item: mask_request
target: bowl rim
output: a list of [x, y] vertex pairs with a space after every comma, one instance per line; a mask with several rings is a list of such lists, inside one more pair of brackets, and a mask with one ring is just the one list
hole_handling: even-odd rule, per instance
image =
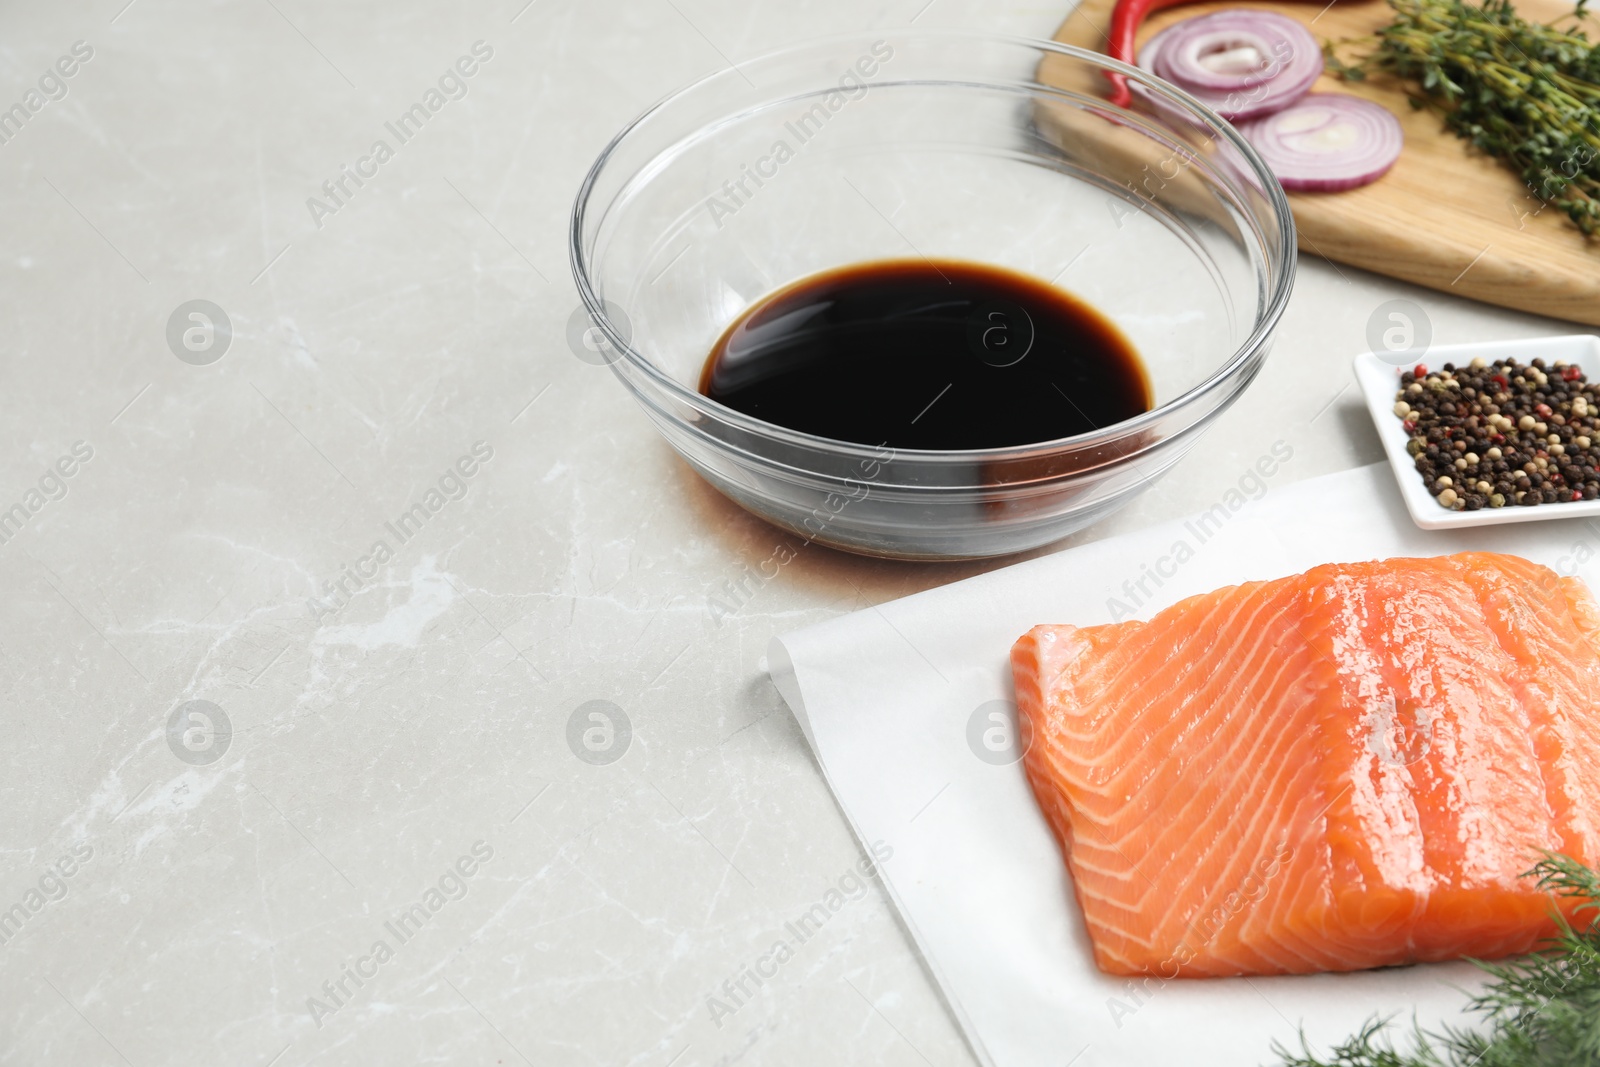
[[[1252, 332], [1233, 354], [1207, 377], [1175, 398], [1135, 417], [1086, 433], [1018, 446], [949, 450], [894, 448], [893, 461], [932, 464], [1033, 458], [1095, 447], [1140, 434], [1156, 422], [1196, 404], [1226, 386], [1249, 361], [1264, 350], [1292, 295], [1298, 258], [1296, 225], [1284, 188], [1247, 140], [1226, 120], [1179, 87], [1151, 73], [1098, 52], [1031, 36], [981, 31], [930, 29], [903, 31], [861, 30], [813, 37], [742, 60], [686, 83], [645, 108], [608, 140], [585, 175], [574, 198], [569, 227], [569, 265], [586, 314], [618, 355], [607, 364], [631, 391], [639, 390], [617, 366], [625, 361], [678, 401], [701, 415], [762, 438], [844, 457], [883, 460], [883, 447], [830, 438], [791, 429], [744, 414], [683, 385], [636, 349], [617, 329], [590, 281], [590, 265], [582, 238], [591, 194], [615, 152], [641, 126], [677, 101], [715, 82], [746, 78], [744, 68], [848, 42], [879, 39], [949, 41], [964, 40], [1013, 45], [1077, 59], [1133, 80], [1178, 104], [1204, 122], [1207, 132], [1230, 143], [1244, 158], [1277, 215], [1279, 244], [1284, 250], [1281, 274]], [[972, 81], [918, 79], [874, 82], [874, 87], [935, 83], [973, 87]], [[1041, 88], [1078, 100], [1082, 97], [1033, 80], [1013, 83]], [[673, 421], [700, 436], [710, 437], [689, 421], [670, 412]], [[1107, 113], [1137, 114], [1100, 100], [1097, 105]], [[802, 279], [785, 280], [775, 291]]]

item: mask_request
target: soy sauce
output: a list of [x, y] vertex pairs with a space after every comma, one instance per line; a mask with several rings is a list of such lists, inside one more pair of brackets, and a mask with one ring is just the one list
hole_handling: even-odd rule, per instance
[[899, 449], [958, 450], [1022, 446], [1101, 429], [1150, 410], [1152, 398], [1143, 363], [1122, 333], [1093, 307], [1042, 281], [1001, 268], [958, 261], [903, 260], [859, 264], [814, 275], [767, 296], [743, 313], [716, 342], [702, 374], [700, 392], [712, 399], [768, 423], [837, 440]]

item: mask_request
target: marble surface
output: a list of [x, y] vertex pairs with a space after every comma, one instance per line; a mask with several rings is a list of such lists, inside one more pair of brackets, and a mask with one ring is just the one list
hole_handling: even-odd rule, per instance
[[[0, 108], [19, 101], [28, 117], [0, 143], [0, 279], [7, 346], [0, 372], [0, 512], [15, 516], [0, 546], [0, 646], [9, 752], [0, 817], [0, 1063], [77, 1065], [475, 1063], [679, 1065], [970, 1064], [971, 1055], [876, 883], [853, 890], [861, 857], [792, 719], [760, 667], [771, 634], [997, 566], [875, 563], [811, 547], [726, 619], [709, 608], [720, 586], [771, 555], [781, 535], [707, 490], [662, 444], [607, 370], [574, 357], [565, 330], [577, 303], [564, 248], [571, 194], [613, 130], [676, 84], [800, 37], [872, 26], [980, 27], [1047, 36], [1063, 13], [1057, 2], [636, 0], [314, 4], [307, 0], [95, 0], [0, 10]], [[1274, 486], [1380, 458], [1348, 370], [1374, 314], [1393, 298], [1421, 306], [1437, 343], [1575, 331], [1568, 326], [1471, 304], [1307, 258], [1275, 352], [1257, 383], [1158, 490], [1076, 540], [1095, 539], [1211, 505], [1279, 440], [1293, 446]], [[386, 160], [360, 163], [389, 123], [452, 69], [464, 90]], [[850, 891], [823, 927], [795, 940], [785, 925], [844, 884]], [[326, 212], [307, 207], [344, 164], [372, 175]], [[793, 949], [760, 986], [741, 976], [785, 937]]]

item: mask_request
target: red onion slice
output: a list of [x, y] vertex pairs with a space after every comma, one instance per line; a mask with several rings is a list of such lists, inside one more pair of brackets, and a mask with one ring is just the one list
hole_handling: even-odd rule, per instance
[[1329, 192], [1353, 188], [1375, 181], [1390, 169], [1402, 151], [1403, 137], [1399, 122], [1386, 108], [1362, 98], [1338, 94], [1315, 93], [1280, 111], [1240, 126], [1239, 131], [1255, 148], [1285, 188], [1292, 191]]
[[1245, 88], [1270, 79], [1274, 73], [1268, 61], [1276, 54], [1274, 47], [1285, 48], [1280, 38], [1269, 38], [1233, 27], [1193, 30], [1185, 23], [1178, 26], [1163, 50], [1159, 74], [1171, 81], [1189, 87], [1224, 91]]
[[[1137, 65], [1179, 86], [1223, 117], [1238, 122], [1280, 110], [1306, 94], [1323, 70], [1323, 55], [1314, 37], [1296, 20], [1276, 13], [1251, 9], [1231, 9], [1182, 21], [1152, 36], [1139, 51]], [[1214, 58], [1209, 68], [1201, 61], [1207, 56], [1231, 56], [1235, 44], [1266, 58], [1252, 70], [1226, 70], [1229, 63]]]
[[1182, 86], [1223, 91], [1245, 89], [1271, 80], [1284, 79], [1291, 83], [1303, 78], [1308, 71], [1319, 75], [1323, 66], [1321, 49], [1311, 32], [1294, 19], [1274, 12], [1248, 9], [1230, 9], [1176, 23], [1162, 54], [1162, 69], [1156, 72]]

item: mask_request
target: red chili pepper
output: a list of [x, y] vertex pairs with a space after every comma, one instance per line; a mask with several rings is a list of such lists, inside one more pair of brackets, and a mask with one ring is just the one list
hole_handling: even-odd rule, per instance
[[1576, 366], [1568, 366], [1562, 370], [1562, 378], [1567, 381], [1574, 381], [1582, 376], [1581, 370]]
[[[1146, 17], [1151, 12], [1194, 2], [1198, 0], [1118, 0], [1111, 16], [1106, 49], [1107, 55], [1130, 65], [1134, 64], [1136, 32]], [[1131, 94], [1123, 75], [1107, 71], [1106, 76], [1113, 86], [1109, 99], [1114, 106], [1126, 108], [1131, 104]]]
[[1428, 370], [1425, 364], [1419, 363], [1413, 369], [1414, 376], [1419, 379], [1425, 378], [1428, 373]]
[[1535, 411], [1542, 417], [1547, 419], [1552, 416], [1552, 409], [1543, 402], [1535, 406]]

